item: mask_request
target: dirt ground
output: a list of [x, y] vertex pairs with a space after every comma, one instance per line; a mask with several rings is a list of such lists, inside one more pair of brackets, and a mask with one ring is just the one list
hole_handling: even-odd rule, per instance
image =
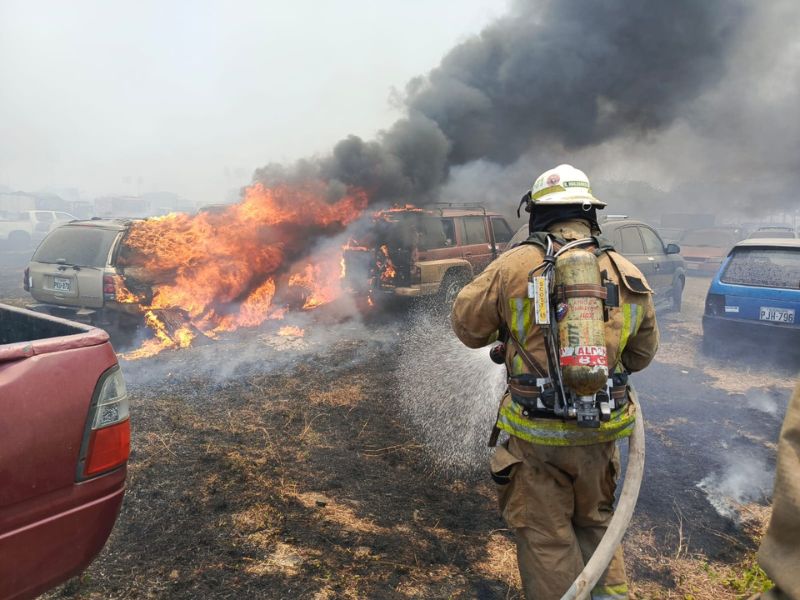
[[[86, 599], [193, 598], [354, 598], [448, 598], [521, 599], [512, 538], [496, 511], [494, 493], [489, 477], [458, 477], [431, 466], [422, 440], [403, 417], [395, 402], [397, 347], [395, 332], [402, 323], [382, 323], [376, 338], [340, 335], [318, 351], [295, 352], [305, 340], [281, 340], [268, 331], [150, 359], [122, 363], [131, 394], [132, 444], [127, 493], [120, 517], [105, 549], [84, 574], [46, 596]], [[765, 584], [752, 555], [770, 512], [764, 505], [742, 506], [743, 519], [723, 561], [692, 551], [678, 531], [668, 546], [637, 516], [624, 545], [635, 597], [673, 599], [742, 598]], [[708, 279], [689, 279], [683, 319], [665, 318], [664, 326], [680, 329], [671, 343], [680, 344], [699, 335], [693, 321], [701, 312]], [[0, 294], [6, 302], [25, 303], [14, 270], [0, 267]], [[197, 365], [219, 364], [242, 351], [259, 356], [225, 372]], [[726, 365], [715, 364], [724, 383]]]

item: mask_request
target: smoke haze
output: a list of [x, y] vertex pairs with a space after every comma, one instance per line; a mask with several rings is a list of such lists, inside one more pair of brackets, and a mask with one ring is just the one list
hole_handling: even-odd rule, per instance
[[[329, 155], [288, 167], [271, 165], [257, 171], [255, 178], [269, 184], [287, 178], [312, 176], [365, 189], [374, 200], [425, 202], [433, 198], [513, 202], [540, 171], [565, 159], [586, 169], [608, 194], [645, 203], [669, 189], [678, 197], [673, 205], [711, 211], [719, 202], [738, 210], [797, 207], [788, 191], [794, 182], [798, 152], [798, 46], [790, 32], [799, 22], [800, 10], [790, 2], [748, 4], [741, 2], [624, 2], [589, 3], [578, 0], [544, 2], [516, 1], [508, 14], [450, 51], [434, 70], [409, 82], [402, 100], [406, 116], [369, 142], [353, 135], [337, 143]], [[601, 184], [605, 181], [652, 181], [652, 197]]]
[[[208, 3], [198, 8], [149, 2], [125, 9], [91, 1], [78, 5], [49, 4], [47, 11], [11, 0], [0, 5], [0, 129], [6, 142], [0, 152], [0, 184], [31, 188], [58, 183], [108, 192], [150, 191], [161, 182], [202, 202], [219, 202], [259, 164], [254, 180], [268, 183], [313, 179], [327, 180], [332, 200], [348, 186], [365, 187], [375, 202], [483, 201], [510, 207], [540, 171], [566, 160], [587, 171], [610, 208], [647, 209], [669, 203], [670, 210], [794, 211], [800, 151], [800, 44], [797, 40], [800, 6], [792, 0], [754, 3], [741, 0], [659, 1], [512, 0], [506, 4], [471, 0], [454, 11], [448, 2], [402, 3], [403, 7], [373, 9], [373, 3], [353, 0], [329, 6], [302, 0], [290, 9], [278, 3]], [[383, 101], [391, 85], [406, 85]]]

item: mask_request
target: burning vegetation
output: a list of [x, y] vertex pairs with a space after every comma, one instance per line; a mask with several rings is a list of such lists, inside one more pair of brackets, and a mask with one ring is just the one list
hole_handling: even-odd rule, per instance
[[118, 264], [125, 269], [124, 285], [118, 286], [117, 302], [139, 304], [154, 336], [128, 358], [149, 356], [168, 348], [184, 348], [199, 336], [214, 338], [220, 333], [259, 325], [269, 319], [282, 319], [288, 309], [312, 309], [335, 300], [340, 295], [343, 270], [342, 253], [313, 255], [312, 239], [338, 234], [359, 217], [367, 206], [367, 195], [353, 188], [336, 201], [328, 201], [328, 189], [322, 182], [298, 186], [277, 186], [269, 189], [258, 183], [247, 189], [241, 202], [216, 213], [204, 212], [194, 216], [178, 213], [134, 223], [124, 241]]

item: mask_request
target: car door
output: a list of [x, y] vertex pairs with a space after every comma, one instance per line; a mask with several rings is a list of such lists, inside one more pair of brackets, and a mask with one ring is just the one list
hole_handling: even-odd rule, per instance
[[646, 254], [642, 238], [636, 225], [630, 224], [619, 228], [618, 232], [621, 245], [621, 253], [637, 267], [642, 273], [650, 285], [654, 287], [653, 281], [656, 277], [655, 262], [655, 258]]
[[502, 253], [507, 247], [514, 234], [504, 218], [497, 216], [493, 216], [490, 220], [492, 233], [498, 254]]
[[460, 243], [462, 255], [472, 266], [475, 273], [482, 271], [493, 259], [494, 257], [487, 227], [486, 219], [481, 215], [474, 216], [465, 216], [460, 218]]
[[658, 294], [668, 294], [672, 287], [678, 262], [673, 260], [671, 256], [666, 254], [666, 250], [663, 242], [655, 231], [646, 226], [639, 226], [648, 260], [653, 257], [654, 275], [653, 279], [650, 283]]

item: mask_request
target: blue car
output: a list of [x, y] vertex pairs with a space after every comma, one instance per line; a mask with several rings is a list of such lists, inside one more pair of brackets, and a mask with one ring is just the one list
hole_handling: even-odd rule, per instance
[[723, 261], [710, 286], [706, 299], [703, 320], [704, 346], [708, 351], [721, 347], [725, 341], [735, 339], [748, 340], [759, 334], [766, 335], [771, 343], [791, 342], [794, 348], [800, 340], [800, 239], [763, 238], [744, 240], [735, 245]]

